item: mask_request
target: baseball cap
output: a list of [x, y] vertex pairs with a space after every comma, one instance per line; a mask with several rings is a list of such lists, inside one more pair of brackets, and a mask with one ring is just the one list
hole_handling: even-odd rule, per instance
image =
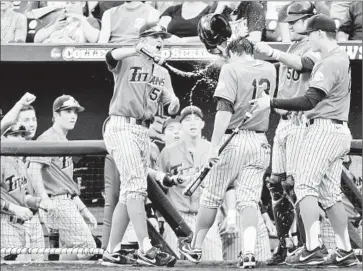
[[175, 116], [177, 117], [170, 117], [165, 120], [162, 126], [162, 132], [163, 134], [165, 130], [170, 124], [175, 123], [180, 123], [180, 116]]
[[158, 24], [154, 23], [146, 23], [140, 28], [139, 33], [139, 37], [145, 37], [151, 35], [156, 35], [154, 34], [160, 35], [165, 39], [170, 38], [172, 35], [166, 31], [166, 29], [162, 26]]
[[306, 29], [302, 32], [298, 34], [306, 35], [310, 34], [312, 32], [322, 30], [320, 31], [329, 32], [336, 32], [336, 26], [335, 21], [331, 18], [327, 16], [322, 14], [318, 14], [313, 16], [306, 21]]
[[314, 4], [308, 1], [304, 1], [302, 2], [295, 2], [288, 6], [287, 11], [287, 16], [284, 21], [285, 22], [293, 22], [301, 19], [305, 17], [312, 16], [317, 14], [317, 11]]
[[53, 112], [58, 111], [69, 109], [75, 109], [79, 112], [85, 111], [84, 110], [85, 108], [81, 106], [80, 105], [72, 96], [68, 95], [63, 95], [57, 98], [56, 98], [53, 104]]
[[16, 124], [11, 126], [5, 131], [3, 135], [5, 136], [12, 135], [16, 135], [21, 134], [23, 136], [27, 136], [31, 134], [29, 131], [27, 131], [25, 127], [21, 125]]
[[204, 119], [203, 114], [200, 108], [199, 108], [195, 106], [186, 106], [181, 112], [180, 122], [182, 122], [185, 117], [191, 114], [194, 114], [201, 118], [202, 120]]

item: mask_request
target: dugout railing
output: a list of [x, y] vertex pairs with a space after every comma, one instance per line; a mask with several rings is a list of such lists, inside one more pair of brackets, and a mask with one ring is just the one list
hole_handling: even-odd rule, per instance
[[[97, 239], [102, 239], [103, 212], [104, 202], [102, 191], [104, 188], [104, 158], [107, 153], [104, 144], [102, 140], [77, 140], [67, 142], [45, 141], [1, 141], [1, 156], [15, 156], [20, 157], [43, 156], [72, 156], [74, 163], [74, 181], [79, 185], [81, 193], [79, 196], [96, 218], [98, 222], [98, 226], [97, 230], [92, 232]], [[50, 247], [49, 239], [50, 235], [43, 223], [43, 228], [45, 240], [45, 248], [33, 247], [1, 247], [1, 255], [41, 254], [48, 255], [73, 254], [103, 254], [104, 250], [100, 247], [96, 248], [64, 248]], [[362, 155], [362, 140], [352, 140], [350, 155]], [[360, 191], [353, 189], [349, 192], [353, 194], [362, 208], [362, 196]], [[355, 249], [357, 255], [362, 255], [362, 248]], [[2, 232], [1, 234], [7, 234]]]

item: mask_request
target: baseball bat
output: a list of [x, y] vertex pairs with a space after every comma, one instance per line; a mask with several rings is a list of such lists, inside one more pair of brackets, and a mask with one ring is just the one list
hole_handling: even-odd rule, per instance
[[151, 59], [155, 63], [165, 68], [169, 71], [174, 73], [180, 76], [188, 78], [193, 78], [197, 79], [202, 78], [207, 69], [203, 70], [200, 71], [196, 73], [190, 72], [185, 72], [175, 68], [170, 65], [165, 61], [161, 62], [161, 57], [157, 56], [155, 56], [150, 52], [144, 48], [141, 48], [140, 51], [143, 54], [147, 57]]

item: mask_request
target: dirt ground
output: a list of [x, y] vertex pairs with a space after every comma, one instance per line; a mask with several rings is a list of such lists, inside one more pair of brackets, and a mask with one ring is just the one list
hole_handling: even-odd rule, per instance
[[[214, 262], [207, 262], [196, 265], [187, 261], [178, 261], [174, 268], [146, 267], [139, 267], [120, 265], [109, 267], [103, 266], [98, 262], [57, 262], [51, 263], [47, 262], [43, 263], [28, 263], [4, 264], [1, 265], [1, 270], [21, 271], [26, 271], [31, 270], [38, 271], [69, 270], [87, 270], [92, 271], [111, 270], [109, 271], [118, 270], [132, 271], [145, 270], [164, 270], [177, 271], [186, 270], [190, 271], [213, 270], [231, 270], [236, 269], [236, 261]], [[293, 271], [310, 270], [318, 270], [320, 271], [331, 270], [331, 268], [311, 268], [307, 267], [301, 268], [293, 268], [282, 265], [274, 267], [261, 266], [253, 270], [277, 271], [284, 269]], [[345, 268], [342, 270], [348, 270], [355, 271], [362, 270], [362, 264], [351, 268]]]

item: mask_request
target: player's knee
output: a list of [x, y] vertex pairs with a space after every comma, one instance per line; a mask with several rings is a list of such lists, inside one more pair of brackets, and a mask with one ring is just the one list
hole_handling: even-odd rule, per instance
[[242, 212], [245, 208], [251, 207], [257, 210], [259, 210], [259, 206], [258, 202], [252, 200], [244, 201], [238, 201], [237, 199], [237, 203], [236, 208], [238, 211], [238, 212]]
[[213, 197], [203, 196], [203, 194], [200, 200], [200, 205], [201, 205], [207, 208], [213, 209], [217, 209], [221, 206], [222, 202], [222, 198], [220, 197]]
[[127, 193], [126, 198], [127, 201], [131, 199], [136, 200], [140, 200], [145, 201], [147, 196], [147, 195], [146, 191], [129, 191], [131, 192]]
[[283, 194], [283, 188], [282, 183], [285, 179], [286, 178], [286, 174], [284, 173], [282, 174], [272, 174], [271, 177], [270, 177], [266, 179], [266, 185], [269, 190], [271, 194], [272, 199], [275, 201], [277, 201], [282, 198]]

